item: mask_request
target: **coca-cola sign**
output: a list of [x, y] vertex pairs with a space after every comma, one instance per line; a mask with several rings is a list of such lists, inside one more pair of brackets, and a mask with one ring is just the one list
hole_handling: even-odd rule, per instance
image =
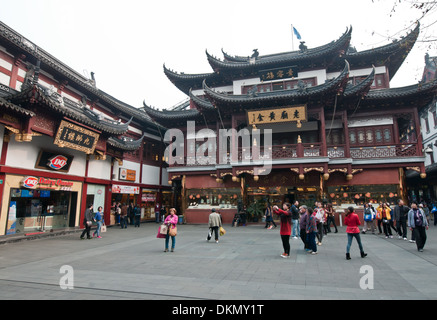
[[48, 151], [42, 150], [40, 153], [34, 168], [44, 169], [53, 171], [64, 172], [68, 172], [74, 157], [69, 155]]

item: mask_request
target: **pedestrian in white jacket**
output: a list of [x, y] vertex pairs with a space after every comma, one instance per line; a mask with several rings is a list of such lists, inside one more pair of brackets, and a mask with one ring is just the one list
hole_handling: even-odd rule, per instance
[[211, 230], [211, 235], [214, 231], [215, 235], [215, 240], [217, 244], [218, 242], [219, 232], [219, 228], [222, 227], [222, 222], [221, 215], [217, 213], [215, 209], [213, 208], [211, 213], [209, 216], [209, 221], [208, 225]]

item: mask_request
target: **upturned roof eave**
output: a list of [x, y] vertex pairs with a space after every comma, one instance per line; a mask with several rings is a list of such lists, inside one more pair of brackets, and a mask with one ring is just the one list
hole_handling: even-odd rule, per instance
[[235, 104], [246, 104], [261, 103], [270, 101], [287, 100], [294, 98], [308, 98], [314, 95], [321, 96], [330, 91], [343, 91], [349, 75], [349, 63], [345, 60], [345, 67], [339, 76], [321, 85], [303, 89], [298, 89], [277, 91], [266, 93], [259, 93], [255, 95], [229, 95], [212, 90], [204, 81], [203, 87], [205, 93], [210, 100], [220, 103]]

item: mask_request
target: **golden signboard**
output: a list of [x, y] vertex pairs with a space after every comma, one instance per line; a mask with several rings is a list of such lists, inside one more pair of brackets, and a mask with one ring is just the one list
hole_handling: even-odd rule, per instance
[[94, 151], [99, 138], [99, 134], [93, 131], [84, 128], [66, 121], [62, 120], [56, 135], [54, 143], [60, 147], [65, 147], [77, 150], [84, 152], [91, 155]]
[[303, 121], [307, 121], [307, 111], [306, 105], [298, 105], [296, 106], [286, 107], [274, 109], [267, 109], [248, 111], [247, 112], [248, 121], [249, 125], [258, 125], [278, 123], [291, 122], [296, 122], [299, 124]]

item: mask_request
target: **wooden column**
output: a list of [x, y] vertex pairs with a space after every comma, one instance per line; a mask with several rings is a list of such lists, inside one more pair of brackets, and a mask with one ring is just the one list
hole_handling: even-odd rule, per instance
[[345, 156], [346, 158], [350, 158], [351, 157], [350, 152], [350, 142], [348, 126], [347, 111], [343, 111], [343, 128], [345, 139]]
[[398, 121], [396, 115], [394, 115], [393, 118], [393, 133], [394, 143], [397, 144], [400, 142], [399, 137], [399, 130]]
[[323, 156], [327, 156], [327, 149], [326, 134], [325, 115], [324, 111], [324, 107], [321, 107], [319, 114], [321, 127], [320, 128], [320, 137], [322, 145], [321, 151], [321, 155]]
[[232, 124], [231, 122], [232, 127], [233, 131], [232, 129], [231, 148], [232, 148], [231, 155], [231, 162], [237, 162], [238, 160], [238, 138], [236, 135], [237, 121], [234, 114], [232, 114]]
[[420, 122], [417, 108], [416, 106], [413, 110], [413, 117], [415, 129], [416, 138], [417, 142], [416, 149], [416, 155], [418, 156], [422, 156], [423, 154], [422, 150], [423, 146], [423, 141], [421, 132], [420, 127]]

